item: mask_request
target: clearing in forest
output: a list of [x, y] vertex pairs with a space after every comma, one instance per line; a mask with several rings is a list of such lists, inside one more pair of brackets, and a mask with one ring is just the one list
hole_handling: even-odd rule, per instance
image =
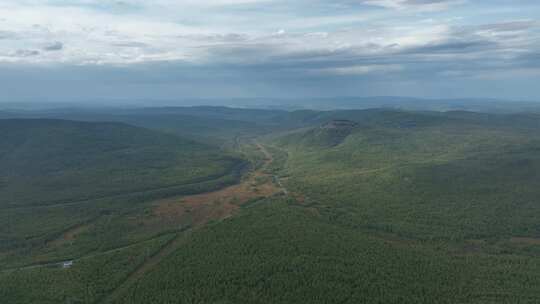
[[219, 190], [200, 194], [161, 200], [154, 204], [154, 215], [168, 223], [176, 223], [184, 228], [187, 222], [192, 229], [182, 232], [178, 232], [175, 238], [141, 265], [119, 286], [100, 302], [106, 303], [112, 303], [140, 278], [162, 260], [181, 247], [191, 231], [195, 228], [200, 227], [212, 220], [221, 220], [229, 217], [244, 204], [254, 199], [268, 197], [280, 193], [286, 193], [285, 189], [273, 182], [275, 177], [265, 171], [273, 160], [272, 156], [263, 145], [256, 143], [257, 150], [264, 154], [264, 163], [255, 170], [251, 172], [238, 184]]
[[161, 200], [155, 203], [154, 214], [167, 222], [176, 222], [179, 224], [189, 222], [193, 227], [203, 225], [211, 220], [220, 220], [228, 217], [242, 205], [253, 199], [268, 197], [280, 193], [285, 193], [284, 189], [273, 181], [274, 177], [265, 171], [266, 169], [273, 160], [272, 155], [267, 151], [263, 145], [257, 143], [256, 147], [265, 156], [263, 165], [250, 173], [238, 184], [227, 187], [220, 190], [177, 198]]

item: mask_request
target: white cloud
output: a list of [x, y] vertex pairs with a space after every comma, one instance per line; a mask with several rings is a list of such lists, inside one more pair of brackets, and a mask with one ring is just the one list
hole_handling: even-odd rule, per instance
[[405, 9], [412, 9], [422, 11], [434, 11], [445, 10], [452, 6], [465, 3], [465, 0], [363, 0], [363, 3], [370, 5], [379, 6], [389, 8], [402, 10]]
[[[463, 26], [456, 28], [455, 23], [464, 23], [466, 19], [448, 21], [448, 16], [439, 19], [437, 13], [429, 14], [428, 23], [419, 23], [414, 11], [437, 11], [465, 1], [456, 0], [344, 0], [335, 2], [345, 4], [349, 8], [362, 3], [391, 9], [338, 9], [325, 12], [314, 8], [326, 1], [314, 0], [309, 7], [304, 0], [293, 1], [275, 0], [161, 0], [152, 1], [134, 0], [82, 0], [78, 1], [28, 0], [3, 0], [0, 5], [0, 61], [31, 63], [112, 64], [126, 64], [157, 61], [176, 60], [202, 64], [257, 64], [273, 62], [284, 65], [291, 62], [330, 61], [344, 53], [353, 58], [387, 57], [391, 62], [394, 55], [412, 49], [425, 47], [422, 60], [447, 60], [451, 58], [479, 58], [480, 55], [455, 51], [461, 45], [466, 47], [468, 41], [492, 42], [493, 52], [498, 52], [501, 58], [530, 50], [535, 40], [528, 37], [530, 28], [538, 23], [523, 21], [490, 22], [483, 26]], [[336, 74], [362, 74], [385, 70], [389, 72], [398, 70], [399, 64], [353, 63], [348, 67], [330, 67], [323, 71]], [[453, 50], [431, 54], [425, 53], [452, 44]], [[305, 8], [293, 4], [306, 4]], [[305, 53], [311, 55], [308, 59], [304, 58]]]
[[398, 72], [404, 69], [401, 65], [393, 64], [387, 65], [357, 65], [342, 67], [323, 69], [314, 72], [317, 73], [344, 76], [365, 75], [369, 74], [380, 73], [385, 73]]

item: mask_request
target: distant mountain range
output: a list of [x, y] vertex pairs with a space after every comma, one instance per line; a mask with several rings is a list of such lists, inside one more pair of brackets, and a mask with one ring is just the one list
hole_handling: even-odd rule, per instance
[[73, 102], [42, 102], [34, 101], [22, 102], [0, 103], [0, 111], [18, 110], [43, 110], [54, 109], [85, 108], [89, 109], [96, 108], [110, 107], [119, 108], [181, 106], [223, 106], [243, 108], [294, 110], [304, 109], [319, 110], [354, 109], [386, 108], [421, 111], [465, 111], [499, 113], [534, 112], [540, 112], [540, 102], [530, 101], [516, 101], [484, 98], [428, 99], [424, 98], [393, 96], [375, 96], [371, 97], [335, 97], [313, 98], [225, 98], [221, 99], [191, 98], [182, 98], [166, 100], [110, 100], [104, 99]]

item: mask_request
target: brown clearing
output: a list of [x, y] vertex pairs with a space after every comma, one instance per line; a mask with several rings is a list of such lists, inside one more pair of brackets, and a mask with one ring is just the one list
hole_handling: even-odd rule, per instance
[[48, 245], [54, 247], [63, 245], [67, 243], [70, 243], [74, 241], [78, 235], [86, 231], [88, 231], [92, 224], [90, 223], [84, 223], [71, 228], [66, 231], [58, 238], [49, 242]]
[[[253, 199], [271, 196], [285, 190], [271, 182], [274, 177], [264, 171], [273, 160], [272, 155], [260, 144], [256, 142], [256, 147], [265, 157], [263, 165], [243, 179], [241, 183], [219, 190], [211, 192], [177, 198], [170, 198], [161, 200], [154, 203], [154, 218], [149, 221], [153, 222], [155, 220], [163, 221], [168, 224], [181, 225], [201, 226], [212, 220], [217, 220], [224, 219], [228, 217], [243, 204]], [[85, 223], [69, 229], [56, 239], [49, 242], [48, 246], [56, 247], [73, 242], [77, 236], [91, 228], [92, 223]]]
[[512, 237], [510, 240], [511, 243], [523, 244], [530, 245], [540, 245], [540, 238], [522, 237]]
[[[273, 176], [265, 172], [266, 167], [272, 162], [272, 157], [263, 146], [257, 143], [258, 148], [265, 156], [264, 164], [259, 168], [248, 175], [241, 183], [216, 191], [173, 199], [162, 200], [155, 203], [154, 215], [164, 221], [185, 225], [187, 220], [193, 228], [202, 227], [207, 221], [224, 219], [232, 215], [241, 205], [254, 198], [267, 197], [279, 193], [285, 193], [284, 189], [277, 186], [273, 183]], [[173, 240], [135, 270], [127, 279], [100, 302], [105, 303], [111, 303], [129, 289], [141, 277], [174, 251], [180, 248], [193, 230], [191, 229], [184, 232], [179, 232]]]
[[266, 167], [273, 161], [272, 155], [260, 144], [256, 143], [258, 150], [265, 155], [264, 164], [244, 178], [239, 184], [227, 187], [223, 189], [211, 192], [171, 199], [162, 200], [155, 203], [154, 215], [167, 222], [185, 223], [187, 220], [193, 226], [201, 226], [211, 220], [218, 220], [226, 218], [232, 215], [240, 206], [253, 199], [272, 196], [285, 190], [278, 186], [273, 181], [273, 176], [265, 172]]

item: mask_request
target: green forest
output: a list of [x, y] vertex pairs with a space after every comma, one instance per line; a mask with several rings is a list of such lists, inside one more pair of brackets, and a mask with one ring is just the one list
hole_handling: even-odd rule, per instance
[[488, 114], [459, 111], [441, 112], [418, 112], [384, 109], [324, 111], [253, 110], [217, 107], [135, 109], [128, 112], [94, 111], [11, 113], [10, 119], [0, 119], [0, 279], [0, 299], [7, 303], [483, 303], [540, 303], [540, 116], [535, 114]]

